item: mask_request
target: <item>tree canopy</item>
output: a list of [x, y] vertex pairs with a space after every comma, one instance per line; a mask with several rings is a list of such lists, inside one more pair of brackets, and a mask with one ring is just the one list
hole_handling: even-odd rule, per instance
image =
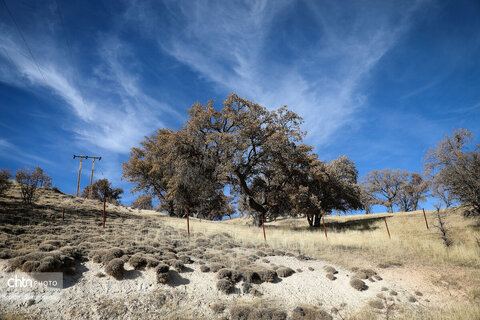
[[107, 202], [116, 204], [120, 204], [121, 195], [123, 192], [122, 188], [111, 188], [111, 182], [108, 181], [108, 179], [99, 179], [92, 184], [85, 187], [80, 197], [87, 198], [96, 199], [102, 201], [106, 200]]
[[124, 178], [136, 184], [134, 191], [141, 191], [153, 194], [171, 215], [185, 216], [186, 210], [210, 219], [221, 217], [229, 212], [233, 198], [223, 194], [228, 187], [230, 195], [240, 200], [242, 209], [249, 208], [256, 220], [297, 213], [304, 213], [311, 217], [328, 213], [335, 209], [344, 211], [361, 208], [360, 189], [356, 182], [357, 172], [353, 163], [345, 157], [326, 163], [319, 160], [312, 147], [303, 143], [304, 132], [300, 130], [301, 118], [285, 106], [271, 111], [262, 106], [232, 94], [223, 102], [221, 110], [214, 108], [212, 100], [205, 105], [196, 102], [188, 111], [189, 118], [179, 131], [160, 129], [141, 143], [140, 147], [132, 148], [130, 161], [123, 164]]
[[480, 146], [474, 143], [472, 133], [466, 129], [460, 129], [454, 131], [452, 136], [446, 136], [433, 148], [429, 150], [425, 159], [425, 165], [424, 170], [433, 182], [435, 194], [441, 198], [448, 206], [452, 201], [456, 201], [464, 203], [470, 206], [471, 210], [466, 211], [467, 215], [480, 215]]

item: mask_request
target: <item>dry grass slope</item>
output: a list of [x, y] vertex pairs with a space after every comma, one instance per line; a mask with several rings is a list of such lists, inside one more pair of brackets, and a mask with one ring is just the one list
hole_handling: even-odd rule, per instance
[[[251, 301], [261, 294], [259, 284], [278, 286], [299, 276], [292, 268], [271, 262], [279, 257], [307, 262], [312, 258], [321, 259], [335, 265], [324, 268], [304, 267], [301, 274], [319, 272], [325, 280], [326, 273], [333, 280], [342, 275], [338, 266], [351, 270], [351, 275], [370, 286], [370, 282], [381, 281], [385, 271], [393, 270], [392, 274], [422, 270], [428, 270], [430, 284], [439, 290], [454, 293], [455, 303], [443, 308], [429, 308], [425, 305], [414, 310], [396, 307], [395, 311], [398, 319], [480, 319], [480, 247], [476, 239], [480, 239], [480, 225], [478, 220], [464, 218], [458, 210], [451, 210], [446, 214], [454, 245], [446, 249], [433, 225], [434, 217], [432, 212], [427, 213], [431, 229], [426, 229], [421, 212], [360, 216], [330, 216], [325, 219], [328, 231], [328, 242], [321, 230], [310, 230], [305, 219], [281, 219], [266, 225], [267, 243], [263, 241], [261, 229], [249, 225], [246, 219], [217, 222], [190, 220], [191, 236], [187, 240], [185, 220], [172, 218], [150, 211], [137, 211], [126, 207], [107, 205], [107, 227], [102, 230], [101, 203], [42, 189], [39, 203], [29, 207], [23, 207], [18, 196], [18, 187], [14, 186], [5, 197], [0, 198], [0, 259], [7, 259], [10, 269], [33, 270], [61, 270], [76, 274], [87, 261], [100, 267], [103, 272], [119, 279], [130, 279], [139, 273], [153, 271], [156, 285], [174, 287], [178, 281], [187, 283], [181, 274], [192, 272], [191, 266], [194, 262], [202, 276], [213, 276], [211, 287], [230, 294], [244, 294]], [[324, 310], [314, 306], [303, 305], [295, 310], [263, 309], [266, 297], [249, 304], [244, 301], [238, 309], [227, 301], [224, 308], [213, 308], [218, 313], [230, 319], [246, 317], [310, 318], [315, 317], [355, 319], [384, 318], [388, 308], [381, 308], [378, 299], [364, 310], [353, 314], [346, 314], [341, 310]], [[177, 310], [179, 301], [185, 298], [182, 293], [162, 293], [149, 304], [159, 310]], [[109, 304], [96, 305], [96, 313], [108, 317], [110, 311], [125, 310], [124, 301], [113, 301]], [[386, 215], [392, 238], [388, 240], [383, 219]], [[385, 288], [385, 299], [398, 299], [389, 288]], [[65, 221], [61, 217], [61, 209], [65, 209]], [[183, 318], [177, 313], [170, 313], [172, 317]], [[158, 317], [157, 313], [142, 315]], [[416, 299], [424, 301], [418, 294]], [[378, 276], [375, 270], [382, 270]]]

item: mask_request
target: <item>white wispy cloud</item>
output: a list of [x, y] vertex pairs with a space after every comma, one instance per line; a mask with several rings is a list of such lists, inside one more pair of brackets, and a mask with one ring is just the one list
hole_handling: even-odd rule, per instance
[[79, 121], [72, 128], [78, 141], [84, 145], [120, 153], [126, 153], [147, 135], [163, 124], [159, 119], [160, 115], [167, 113], [179, 116], [175, 111], [167, 105], [143, 93], [136, 81], [137, 76], [121, 64], [122, 52], [128, 52], [128, 45], [116, 39], [115, 35], [103, 36], [101, 43], [106, 44], [98, 47], [100, 59], [97, 73], [86, 78], [77, 79], [74, 68], [79, 66], [72, 66], [54, 36], [43, 44], [35, 43], [37, 51], [47, 53], [36, 57], [41, 67], [41, 73], [27, 54], [21, 42], [15, 41], [15, 33], [2, 26], [3, 31], [0, 35], [1, 48], [0, 53], [0, 81], [32, 91], [42, 90], [61, 98]]
[[[327, 142], [330, 135], [358, 117], [357, 111], [364, 105], [367, 96], [361, 89], [362, 83], [384, 55], [394, 46], [410, 24], [410, 18], [421, 2], [405, 2], [401, 8], [380, 1], [367, 6], [354, 2], [338, 4], [334, 2], [325, 3], [292, 1], [204, 1], [200, 2], [176, 1], [165, 1], [172, 23], [164, 23], [152, 4], [139, 5], [133, 1], [125, 16], [134, 23], [142, 25], [148, 34], [157, 41], [160, 48], [181, 62], [189, 66], [203, 77], [212, 82], [223, 92], [230, 91], [272, 108], [287, 105], [304, 117], [309, 133], [308, 139], [317, 146]], [[295, 5], [307, 6], [311, 21], [306, 21], [314, 31], [309, 43], [301, 48], [295, 48], [295, 43], [289, 44], [288, 37], [282, 38], [282, 30], [277, 30], [276, 19], [289, 14]], [[287, 60], [276, 59], [275, 54], [269, 51], [270, 37], [278, 37], [285, 42], [285, 49], [292, 53]]]
[[29, 165], [38, 166], [41, 164], [53, 165], [54, 163], [50, 160], [35, 154], [28, 152], [24, 151], [7, 140], [0, 137], [0, 145], [1, 157], [4, 158], [12, 159], [20, 163]]

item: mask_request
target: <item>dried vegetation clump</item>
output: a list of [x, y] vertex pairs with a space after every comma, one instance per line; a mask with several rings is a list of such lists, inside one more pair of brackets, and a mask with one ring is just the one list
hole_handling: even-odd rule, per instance
[[125, 271], [124, 266], [124, 262], [122, 259], [116, 258], [108, 262], [108, 263], [105, 268], [105, 273], [117, 279], [122, 279], [124, 275]]
[[333, 319], [331, 315], [329, 314], [324, 310], [316, 306], [298, 306], [293, 310], [292, 315], [292, 320], [331, 320]]
[[267, 306], [251, 304], [251, 305], [244, 304], [235, 305], [230, 308], [230, 320], [245, 320], [262, 319], [283, 320], [287, 320], [287, 314], [285, 311], [275, 308]]
[[234, 285], [230, 280], [226, 279], [220, 279], [219, 281], [218, 279], [216, 286], [218, 290], [222, 292], [227, 294], [232, 293], [234, 289]]
[[294, 274], [295, 272], [294, 270], [288, 267], [278, 267], [280, 268], [276, 269], [276, 272], [278, 276], [283, 278], [288, 277]]
[[368, 289], [368, 288], [364, 281], [361, 280], [357, 278], [352, 278], [350, 281], [350, 285], [354, 288], [359, 291], [363, 291]]

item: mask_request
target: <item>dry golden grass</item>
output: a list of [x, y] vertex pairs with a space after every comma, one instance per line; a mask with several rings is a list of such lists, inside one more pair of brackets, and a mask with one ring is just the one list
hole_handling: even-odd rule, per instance
[[[447, 223], [454, 244], [450, 248], [446, 248], [439, 236], [438, 230], [434, 227], [436, 217], [434, 212], [427, 212], [430, 230], [426, 228], [422, 211], [407, 213], [383, 214], [373, 214], [366, 216], [330, 216], [326, 218], [328, 240], [325, 239], [323, 228], [313, 230], [309, 229], [306, 219], [285, 219], [266, 224], [267, 243], [274, 248], [293, 250], [299, 250], [314, 257], [321, 258], [350, 267], [360, 264], [382, 263], [388, 261], [393, 261], [405, 264], [416, 263], [429, 266], [448, 265], [465, 267], [480, 268], [480, 248], [476, 240], [480, 235], [480, 223], [477, 219], [463, 217], [459, 210], [450, 210], [447, 214]], [[257, 244], [263, 242], [263, 229], [246, 224], [247, 218], [240, 218], [237, 225], [234, 219], [221, 222], [202, 221], [194, 219], [190, 219], [190, 230], [193, 234], [198, 232], [209, 234], [224, 232], [245, 243], [252, 242]], [[165, 224], [180, 228], [186, 228], [186, 220], [166, 217], [161, 217]], [[358, 221], [360, 227], [356, 230], [342, 229], [341, 223]], [[388, 238], [384, 221], [383, 216], [388, 217], [387, 221], [392, 239]], [[335, 225], [335, 229], [328, 226]]]

